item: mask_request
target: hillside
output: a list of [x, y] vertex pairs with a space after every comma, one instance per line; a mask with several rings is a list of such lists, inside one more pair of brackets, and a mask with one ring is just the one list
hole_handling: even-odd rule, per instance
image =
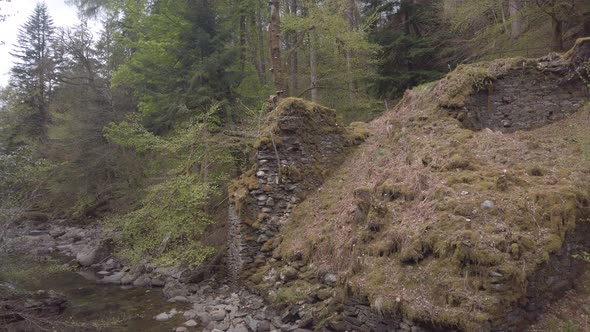
[[[397, 107], [369, 124], [370, 137], [350, 154], [340, 166], [332, 168], [324, 183], [286, 214], [270, 260], [255, 262], [243, 276], [251, 287], [260, 290], [279, 305], [296, 304], [305, 308], [299, 318], [321, 326], [375, 330], [389, 320], [410, 321], [426, 329], [493, 330], [522, 330], [566, 291], [575, 287], [578, 276], [586, 270], [588, 263], [575, 257], [584, 255], [590, 244], [583, 236], [590, 226], [586, 221], [590, 215], [590, 112], [587, 87], [573, 69], [588, 59], [588, 41], [580, 40], [575, 49], [562, 56], [551, 56], [536, 60], [516, 58], [460, 67], [440, 81], [409, 90]], [[360, 318], [357, 303], [372, 308], [372, 313]], [[271, 225], [274, 221], [263, 218], [260, 222]], [[382, 320], [371, 325], [371, 316]], [[351, 302], [357, 313], [350, 313]]]

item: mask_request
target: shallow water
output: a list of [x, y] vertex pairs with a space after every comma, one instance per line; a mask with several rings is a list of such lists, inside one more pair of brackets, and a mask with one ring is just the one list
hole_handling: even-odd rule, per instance
[[[169, 312], [173, 307], [180, 311], [187, 309], [187, 304], [169, 303], [163, 298], [160, 290], [155, 288], [135, 288], [125, 289], [119, 285], [103, 284], [88, 279], [97, 278], [93, 271], [73, 271], [61, 267], [63, 261], [55, 260], [48, 262], [29, 257], [0, 257], [0, 283], [12, 285], [18, 290], [34, 291], [39, 290], [53, 290], [66, 296], [68, 300], [68, 307], [64, 313], [58, 320], [68, 325], [56, 327], [61, 331], [97, 330], [102, 331], [171, 331], [174, 327], [181, 326], [184, 321], [182, 314], [178, 314], [170, 320], [165, 322], [157, 322], [152, 317], [162, 312]], [[85, 328], [76, 327], [82, 324]]]

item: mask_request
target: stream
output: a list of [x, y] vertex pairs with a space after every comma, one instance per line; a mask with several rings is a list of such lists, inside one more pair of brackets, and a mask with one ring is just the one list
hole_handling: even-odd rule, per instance
[[168, 321], [162, 322], [157, 321], [152, 318], [163, 311], [169, 311], [174, 308], [182, 312], [188, 304], [168, 303], [164, 298], [159, 289], [125, 287], [117, 285], [99, 283], [94, 270], [81, 270], [75, 271], [70, 268], [65, 267], [63, 259], [55, 258], [48, 261], [44, 261], [31, 256], [0, 256], [0, 283], [18, 291], [52, 290], [66, 296], [68, 303], [67, 310], [58, 318], [57, 331], [170, 331], [184, 322], [182, 315], [177, 315]]

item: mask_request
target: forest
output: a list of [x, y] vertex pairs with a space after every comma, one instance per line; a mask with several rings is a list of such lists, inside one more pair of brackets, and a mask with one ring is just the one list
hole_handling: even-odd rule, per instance
[[[277, 104], [290, 97], [301, 98], [335, 110], [338, 118], [345, 125], [371, 121], [396, 106], [407, 90], [439, 79], [465, 65], [504, 58], [537, 58], [553, 52], [564, 53], [574, 46], [577, 39], [590, 35], [590, 2], [586, 0], [270, 0], [68, 0], [78, 10], [79, 24], [64, 28], [50, 16], [47, 6], [40, 1], [19, 30], [18, 43], [12, 46], [13, 65], [8, 85], [0, 89], [0, 224], [26, 220], [64, 220], [70, 225], [98, 226], [114, 235], [116, 255], [130, 265], [201, 266], [225, 251], [227, 232], [227, 207], [231, 199], [230, 183], [251, 169], [253, 152], [265, 130], [265, 121]], [[100, 22], [100, 34], [92, 32], [91, 22]]]
[[[279, 331], [589, 331], [590, 303], [590, 85], [590, 0], [65, 0], [78, 14], [78, 24], [64, 27], [50, 15], [50, 4], [39, 1], [20, 27], [15, 45], [8, 45], [13, 61], [7, 86], [0, 87], [0, 330], [19, 331]], [[0, 12], [0, 26], [7, 23], [6, 12]]]

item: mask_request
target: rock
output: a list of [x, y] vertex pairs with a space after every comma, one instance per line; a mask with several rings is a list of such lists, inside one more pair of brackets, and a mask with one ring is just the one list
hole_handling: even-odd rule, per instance
[[297, 278], [298, 271], [294, 268], [290, 266], [286, 266], [288, 267], [283, 268], [280, 273], [280, 279], [286, 282]]
[[121, 282], [121, 284], [125, 285], [132, 284], [137, 278], [137, 274], [129, 273], [126, 274], [126, 275], [122, 277]]
[[218, 322], [214, 324], [214, 330], [227, 331], [229, 329], [230, 325], [228, 323], [224, 322]]
[[105, 276], [105, 275], [109, 275], [111, 273], [107, 271], [102, 270], [104, 271], [101, 271], [97, 272], [97, 274]]
[[160, 321], [166, 321], [170, 319], [171, 317], [166, 313], [161, 313], [154, 317], [155, 320]]
[[251, 318], [253, 317], [248, 316], [245, 320], [247, 324], [251, 331], [256, 331], [259, 321], [255, 319]]
[[204, 325], [206, 325], [212, 321], [212, 319], [208, 312], [198, 312], [197, 311], [196, 316], [203, 324]]
[[141, 275], [141, 276], [134, 280], [133, 282], [133, 286], [138, 287], [145, 287], [150, 285], [150, 278], [146, 275]]
[[481, 204], [481, 208], [484, 209], [490, 209], [494, 208], [495, 205], [493, 201], [489, 200], [486, 200]]
[[196, 316], [196, 312], [192, 310], [188, 310], [184, 312], [183, 315], [184, 318], [189, 320], [195, 318]]
[[164, 287], [165, 285], [165, 281], [162, 280], [157, 278], [152, 278], [151, 280], [150, 278], [151, 285], [154, 287]]
[[225, 310], [217, 309], [216, 309], [211, 312], [210, 313], [211, 320], [216, 321], [220, 321], [224, 319], [226, 315], [227, 314]]
[[121, 265], [113, 259], [112, 258], [108, 260], [107, 261], [104, 265], [104, 269], [108, 271], [114, 270], [115, 269]]
[[126, 274], [125, 272], [117, 272], [109, 276], [105, 276], [101, 281], [107, 283], [120, 284], [122, 279]]
[[189, 320], [182, 324], [188, 327], [193, 327], [197, 326], [197, 322], [195, 320], [191, 319], [192, 320]]
[[243, 324], [238, 324], [234, 326], [232, 326], [226, 331], [231, 332], [249, 332], [247, 327]]
[[172, 303], [176, 302], [180, 302], [187, 303], [189, 302], [188, 298], [187, 298], [184, 296], [174, 296], [167, 301]]
[[86, 267], [102, 261], [110, 256], [113, 250], [114, 246], [113, 241], [110, 239], [100, 241], [91, 243], [83, 248], [81, 251], [77, 253], [76, 258], [80, 265]]
[[173, 279], [171, 280], [166, 282], [166, 283], [163, 290], [164, 295], [168, 298], [172, 298], [176, 296], [187, 296], [189, 292], [188, 291], [187, 286], [179, 282], [178, 280]]
[[324, 284], [331, 286], [333, 286], [336, 284], [337, 280], [337, 275], [330, 273], [326, 273], [328, 274], [325, 274], [322, 280]]
[[257, 326], [256, 332], [270, 332], [272, 329], [271, 323], [265, 320], [260, 322], [259, 322]]
[[185, 327], [177, 327], [175, 330], [175, 332], [185, 332], [189, 330]]

